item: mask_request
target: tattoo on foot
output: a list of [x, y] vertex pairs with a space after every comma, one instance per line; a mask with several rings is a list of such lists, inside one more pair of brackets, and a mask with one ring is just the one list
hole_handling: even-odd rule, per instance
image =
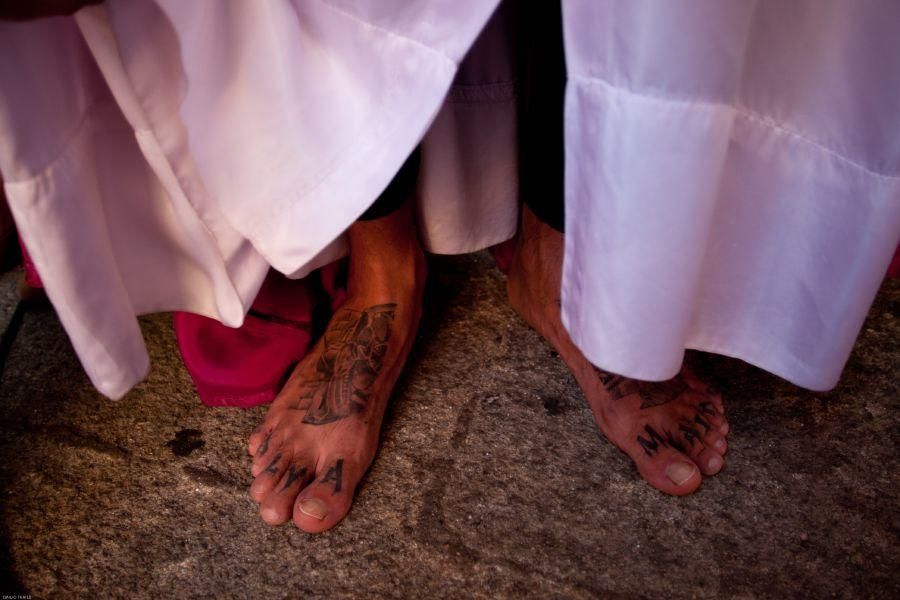
[[630, 379], [594, 367], [596, 374], [612, 400], [617, 400], [633, 394], [638, 394], [641, 399], [641, 409], [650, 408], [668, 403], [680, 396], [688, 387], [681, 374], [669, 380], [662, 382], [649, 382]]
[[299, 479], [306, 476], [307, 471], [306, 467], [302, 467], [298, 469], [293, 465], [289, 466], [288, 475], [284, 485], [281, 490], [282, 492], [288, 489]]
[[712, 403], [708, 401], [698, 403], [698, 410], [703, 413], [710, 416], [716, 416], [719, 414], [718, 412]]
[[316, 374], [314, 380], [303, 383], [299, 393], [300, 407], [306, 409], [303, 423], [318, 425], [330, 423], [362, 411], [366, 408], [373, 383], [383, 366], [397, 304], [383, 304], [370, 307], [362, 311], [343, 309], [334, 316], [323, 338], [323, 352], [316, 365]]
[[266, 434], [266, 435], [263, 441], [260, 445], [257, 451], [257, 455], [260, 456], [264, 455], [267, 451], [269, 447], [270, 440], [272, 436], [273, 432], [271, 431]]
[[700, 432], [689, 423], [680, 423], [679, 428], [683, 437], [687, 442], [692, 447], [695, 443], [701, 436]]
[[698, 413], [694, 417], [694, 422], [702, 426], [706, 432], [710, 431], [711, 427], [710, 423], [705, 419]]
[[640, 435], [637, 436], [637, 440], [648, 456], [651, 456], [659, 451], [659, 446], [668, 447], [667, 439], [662, 436], [650, 425], [645, 425], [645, 432], [649, 435], [649, 440]]
[[282, 453], [278, 452], [275, 456], [270, 463], [263, 471], [271, 474], [274, 475], [278, 473], [278, 468], [277, 466], [282, 457]]
[[326, 474], [320, 482], [322, 484], [334, 482], [334, 487], [332, 495], [333, 495], [341, 491], [342, 485], [342, 473], [343, 459], [338, 459], [334, 466], [330, 467]]

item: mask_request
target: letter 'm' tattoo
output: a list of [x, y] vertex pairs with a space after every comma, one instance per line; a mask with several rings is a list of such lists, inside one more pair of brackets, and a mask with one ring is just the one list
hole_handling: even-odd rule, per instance
[[305, 477], [307, 473], [307, 468], [303, 467], [296, 469], [294, 465], [290, 465], [285, 483], [281, 491], [284, 491], [291, 487], [296, 481], [302, 477], [306, 478]]
[[372, 386], [383, 366], [397, 304], [383, 304], [370, 307], [362, 311], [342, 309], [333, 317], [323, 337], [323, 352], [316, 365], [316, 373], [313, 379], [302, 384], [299, 394], [300, 406], [307, 408], [303, 423], [319, 425], [333, 422], [363, 411], [367, 405]]
[[637, 440], [649, 457], [658, 452], [660, 444], [661, 445], [668, 448], [668, 444], [665, 438], [660, 435], [654, 428], [646, 424], [645, 429], [650, 439], [649, 440], [639, 435], [637, 436]]
[[669, 446], [680, 452], [685, 453], [685, 447], [679, 442], [675, 439], [671, 432], [666, 431], [666, 440]]
[[344, 460], [342, 459], [338, 459], [334, 466], [330, 467], [326, 474], [320, 482], [322, 484], [334, 482], [333, 494], [340, 492], [342, 488], [342, 468]]

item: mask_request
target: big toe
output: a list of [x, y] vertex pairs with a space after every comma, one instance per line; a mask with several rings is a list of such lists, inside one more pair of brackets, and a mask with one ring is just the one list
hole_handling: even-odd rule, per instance
[[337, 458], [323, 462], [316, 476], [315, 481], [303, 489], [297, 497], [293, 509], [293, 521], [298, 528], [309, 533], [319, 533], [331, 528], [341, 521], [348, 513], [352, 504], [354, 491], [366, 468], [341, 458]]
[[687, 495], [693, 492], [700, 486], [702, 479], [701, 471], [690, 457], [676, 450], [665, 448], [650, 457], [646, 456], [636, 460], [637, 467], [644, 479], [652, 486], [668, 494], [679, 496]]

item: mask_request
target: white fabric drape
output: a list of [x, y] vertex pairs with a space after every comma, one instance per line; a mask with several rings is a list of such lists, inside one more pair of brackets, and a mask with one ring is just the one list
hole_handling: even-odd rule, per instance
[[567, 330], [589, 360], [608, 370], [647, 380], [667, 379], [678, 372], [686, 347], [742, 358], [802, 386], [822, 391], [835, 385], [900, 237], [900, 3], [894, 1], [746, 0], [564, 0], [563, 9], [568, 77], [566, 104], [566, 238], [562, 307]]
[[[472, 251], [506, 239], [515, 231], [516, 158], [509, 1], [488, 26], [460, 70], [459, 65], [499, 0], [196, 0], [110, 1], [69, 18], [0, 25], [0, 169], [14, 216], [62, 321], [92, 381], [106, 396], [119, 397], [144, 376], [149, 364], [135, 314], [185, 309], [238, 326], [270, 265], [296, 277], [346, 252], [341, 234], [376, 197], [420, 140], [423, 150], [418, 203], [421, 236], [432, 252]], [[577, 345], [599, 367], [633, 377], [659, 380], [675, 375], [686, 347], [739, 357], [806, 387], [825, 390], [835, 384], [900, 235], [900, 4], [891, 0], [668, 0], [562, 0], [568, 83], [565, 114], [567, 227], [562, 302], [564, 322]]]
[[[456, 85], [451, 88], [458, 65], [496, 8], [497, 0], [442, 0], [415, 4], [400, 0], [275, 0], [248, 2], [207, 0], [143, 2], [111, 0], [83, 10], [73, 17], [0, 25], [0, 168], [12, 211], [48, 293], [92, 382], [105, 395], [118, 398], [144, 377], [150, 365], [135, 315], [179, 309], [208, 316], [238, 327], [270, 266], [299, 277], [347, 252], [341, 233], [373, 202], [438, 116], [439, 127], [423, 141], [423, 169], [417, 197], [427, 248], [438, 253], [476, 250], [512, 237], [516, 228], [515, 119], [511, 54], [502, 14], [490, 24], [474, 50], [474, 66], [464, 68]], [[448, 202], [449, 181], [459, 201]]]

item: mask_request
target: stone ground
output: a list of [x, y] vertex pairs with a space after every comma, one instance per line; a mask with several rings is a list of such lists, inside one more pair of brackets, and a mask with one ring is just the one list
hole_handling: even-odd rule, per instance
[[0, 386], [0, 561], [6, 569], [0, 593], [26, 592], [37, 598], [81, 596], [116, 597], [474, 597], [478, 598], [699, 597], [900, 597], [900, 475], [897, 458], [900, 411], [900, 280], [884, 285], [839, 388], [828, 394], [806, 392], [736, 360], [695, 354], [688, 359], [725, 395], [732, 429], [727, 468], [690, 498], [668, 498], [641, 482], [628, 459], [600, 436], [579, 390], [557, 356], [517, 318], [505, 302], [503, 278], [484, 254], [438, 261], [428, 320], [388, 415], [380, 455], [362, 485], [354, 509], [339, 527], [316, 538], [288, 526], [269, 528], [260, 521], [246, 491], [250, 479], [245, 440], [265, 410], [211, 409], [201, 405], [179, 360], [168, 314], [142, 320], [154, 367], [150, 377], [120, 402], [105, 400], [92, 389], [52, 311], [32, 308], [15, 316], [15, 273], [3, 277], [0, 304], [6, 363]]

